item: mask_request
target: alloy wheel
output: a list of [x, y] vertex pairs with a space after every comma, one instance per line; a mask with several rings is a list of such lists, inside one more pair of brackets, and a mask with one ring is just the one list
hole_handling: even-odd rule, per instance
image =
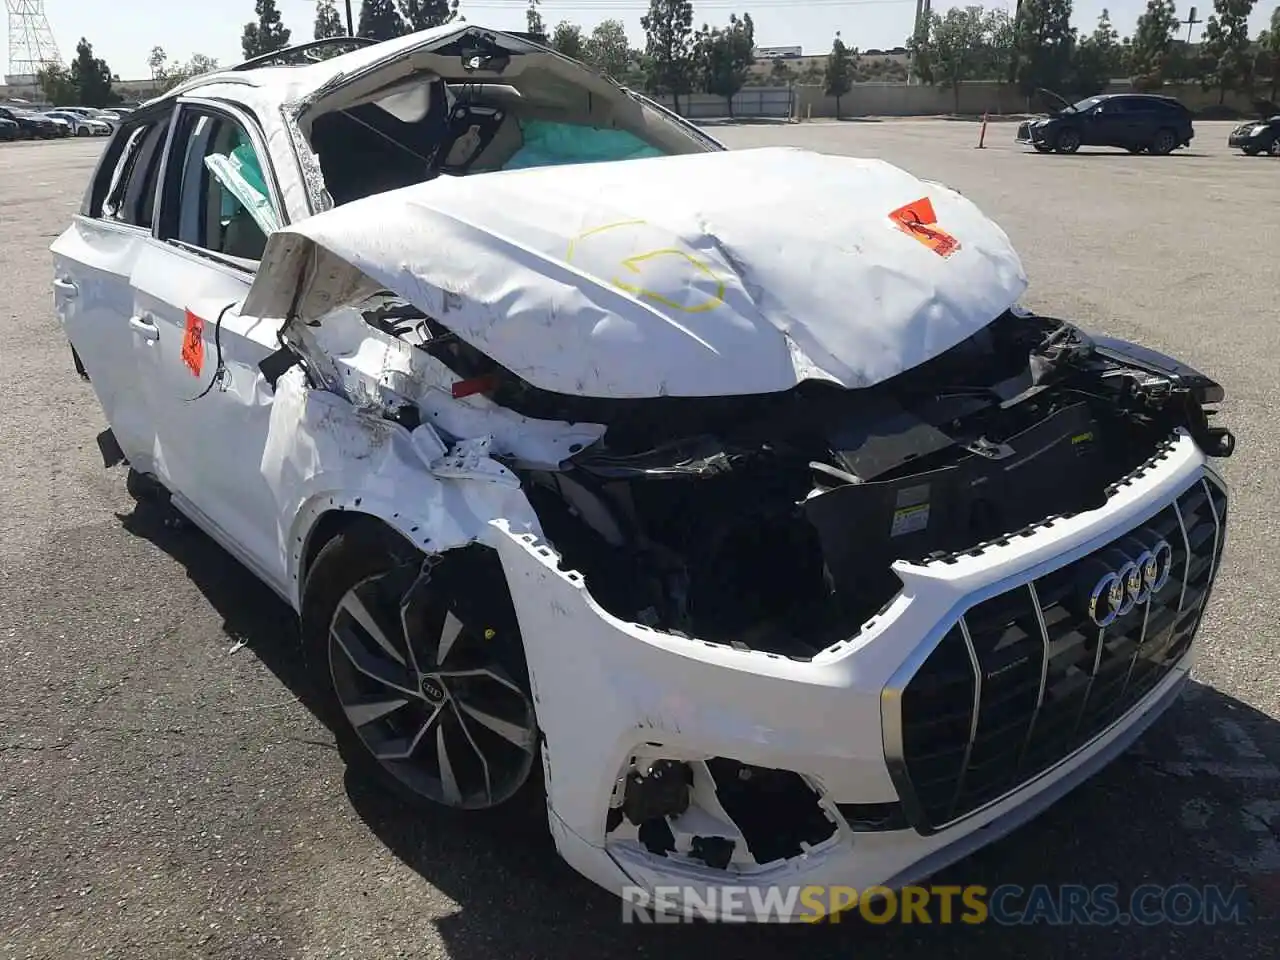
[[1067, 129], [1062, 131], [1058, 136], [1055, 146], [1058, 152], [1066, 154], [1075, 153], [1078, 149], [1080, 145], [1080, 135], [1074, 130]]
[[466, 623], [440, 590], [434, 588], [429, 562], [420, 569], [402, 567], [365, 579], [349, 589], [339, 602], [328, 631], [329, 663], [334, 692], [349, 724], [379, 764], [412, 792], [449, 808], [478, 809], [493, 807], [512, 797], [527, 780], [536, 754], [537, 732], [534, 709], [528, 694], [500, 654], [493, 627]]

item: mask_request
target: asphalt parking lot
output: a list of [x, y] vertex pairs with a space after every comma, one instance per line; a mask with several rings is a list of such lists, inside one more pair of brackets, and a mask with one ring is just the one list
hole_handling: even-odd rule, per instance
[[533, 820], [489, 829], [449, 818], [416, 818], [347, 779], [329, 734], [300, 700], [290, 612], [244, 570], [197, 533], [174, 529], [126, 495], [122, 470], [103, 471], [93, 437], [105, 426], [92, 391], [78, 379], [51, 310], [49, 245], [76, 208], [102, 141], [0, 145], [0, 585], [0, 958], [446, 957], [469, 960], [551, 957], [765, 957], [996, 958], [1273, 957], [1280, 930], [1280, 568], [1280, 470], [1276, 257], [1280, 246], [1280, 161], [1234, 155], [1224, 145], [1229, 124], [1198, 122], [1194, 148], [1162, 159], [1095, 150], [1067, 157], [1030, 154], [1012, 144], [1012, 125], [991, 124], [985, 150], [976, 150], [976, 125], [938, 121], [718, 127], [714, 133], [735, 147], [783, 143], [886, 159], [961, 190], [1001, 223], [1021, 250], [1031, 281], [1028, 306], [1178, 354], [1223, 381], [1229, 396], [1222, 419], [1238, 434], [1238, 453], [1224, 465], [1234, 496], [1227, 558], [1202, 637], [1194, 689], [1133, 750], [1041, 818], [937, 878], [953, 884], [1216, 885], [1247, 890], [1252, 918], [1245, 926], [876, 926], [854, 919], [820, 928], [623, 927], [618, 903], [564, 867]]

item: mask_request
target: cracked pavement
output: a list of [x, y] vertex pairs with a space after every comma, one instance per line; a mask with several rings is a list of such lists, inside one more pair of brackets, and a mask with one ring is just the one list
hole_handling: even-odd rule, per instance
[[883, 158], [962, 190], [1010, 232], [1032, 277], [1029, 306], [1170, 351], [1219, 378], [1229, 391], [1223, 419], [1239, 436], [1238, 454], [1224, 465], [1234, 502], [1224, 571], [1202, 633], [1195, 688], [1134, 749], [1039, 819], [936, 878], [954, 884], [1215, 884], [1246, 889], [1254, 916], [1246, 926], [875, 926], [854, 918], [826, 927], [623, 926], [619, 904], [560, 864], [536, 817], [517, 813], [496, 828], [442, 816], [419, 817], [349, 781], [327, 730], [307, 709], [290, 612], [222, 550], [127, 496], [122, 469], [103, 470], [93, 439], [105, 424], [89, 386], [78, 379], [52, 311], [48, 246], [76, 209], [101, 141], [0, 145], [0, 429], [5, 455], [0, 461], [0, 803], [0, 958], [169, 958], [450, 957], [459, 960], [554, 957], [771, 957], [798, 950], [815, 959], [868, 951], [888, 960], [950, 956], [996, 958], [1273, 957], [1280, 926], [1280, 626], [1277, 404], [1276, 253], [1280, 246], [1280, 161], [1230, 154], [1224, 124], [1198, 123], [1195, 148], [1163, 159], [1097, 151], [1066, 157], [1032, 155], [1012, 144], [1013, 126], [993, 123], [979, 152], [972, 123], [905, 122], [719, 127], [713, 132], [733, 146], [785, 143]]

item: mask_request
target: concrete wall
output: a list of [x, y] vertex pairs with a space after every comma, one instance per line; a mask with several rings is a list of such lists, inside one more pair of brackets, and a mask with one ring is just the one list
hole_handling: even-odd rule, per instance
[[[932, 116], [956, 113], [971, 115], [992, 114], [1016, 114], [1028, 112], [1027, 102], [1012, 86], [986, 81], [973, 81], [960, 84], [958, 111], [956, 107], [956, 92], [949, 88], [913, 84], [868, 82], [854, 84], [852, 91], [841, 98], [841, 116]], [[792, 90], [797, 119], [836, 117], [836, 98], [825, 96], [820, 87], [796, 85]], [[1219, 91], [1204, 91], [1197, 85], [1169, 85], [1159, 90], [1159, 94], [1176, 97], [1194, 111], [1218, 106]], [[696, 119], [728, 116], [723, 98], [705, 94], [681, 96], [681, 112]], [[751, 108], [763, 91], [774, 88], [747, 88], [735, 100], [734, 115], [744, 117], [756, 115]], [[1229, 93], [1224, 104], [1246, 115], [1252, 115], [1252, 97]], [[1107, 92], [1122, 93], [1133, 91], [1127, 80], [1112, 83]], [[1029, 113], [1042, 112], [1043, 104], [1032, 103]], [[670, 96], [656, 97], [667, 106], [673, 105]]]

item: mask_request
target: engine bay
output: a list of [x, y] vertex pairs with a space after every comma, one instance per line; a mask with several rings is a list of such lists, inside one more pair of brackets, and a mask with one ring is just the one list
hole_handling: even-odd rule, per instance
[[614, 616], [675, 634], [803, 659], [851, 635], [896, 595], [901, 585], [890, 565], [964, 551], [1048, 519], [1100, 507], [1112, 486], [1142, 465], [1181, 427], [1211, 456], [1228, 456], [1235, 441], [1227, 431], [1208, 426], [1223, 390], [1203, 375], [1129, 343], [1090, 338], [1072, 324], [1013, 311], [933, 360], [878, 386], [855, 391], [812, 381], [785, 393], [750, 397], [623, 400], [557, 395], [533, 387], [412, 308], [406, 313], [365, 314], [367, 322], [398, 337], [418, 329], [416, 344], [463, 378], [454, 393], [481, 392], [495, 404], [534, 419], [605, 425], [605, 437], [551, 470], [509, 462], [564, 565], [581, 573], [593, 597]]

